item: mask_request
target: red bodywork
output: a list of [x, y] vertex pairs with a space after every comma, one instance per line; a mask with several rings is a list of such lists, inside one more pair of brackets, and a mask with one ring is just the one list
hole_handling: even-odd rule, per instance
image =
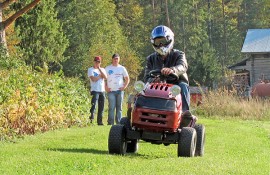
[[[180, 94], [175, 97], [173, 97], [170, 91], [172, 84], [160, 83], [150, 83], [146, 88], [143, 93], [138, 94], [135, 98], [135, 104], [132, 113], [132, 126], [146, 131], [161, 132], [165, 131], [172, 132], [176, 132], [180, 125], [180, 122], [182, 110], [182, 103]], [[140, 96], [144, 96], [145, 98], [150, 97], [147, 101], [147, 104], [156, 102], [161, 99], [164, 99], [164, 101], [169, 100], [170, 104], [175, 104], [175, 109], [166, 110], [165, 104], [160, 104], [160, 109], [152, 109], [146, 106], [142, 106], [138, 107], [136, 105], [136, 101]]]

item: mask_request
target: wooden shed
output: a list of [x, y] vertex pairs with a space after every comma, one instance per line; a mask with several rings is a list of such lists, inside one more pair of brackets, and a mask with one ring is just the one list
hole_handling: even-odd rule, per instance
[[208, 89], [207, 87], [197, 86], [191, 86], [189, 87], [190, 91], [190, 101], [191, 103], [199, 105], [201, 102], [202, 104], [203, 98], [203, 94], [204, 96], [207, 92], [208, 94]]
[[252, 87], [259, 82], [263, 81], [265, 82], [270, 81], [270, 29], [249, 29], [246, 36], [241, 52], [246, 55], [245, 59], [235, 64], [227, 67], [232, 70], [235, 70], [236, 74], [234, 77], [234, 83], [235, 85], [245, 89]]

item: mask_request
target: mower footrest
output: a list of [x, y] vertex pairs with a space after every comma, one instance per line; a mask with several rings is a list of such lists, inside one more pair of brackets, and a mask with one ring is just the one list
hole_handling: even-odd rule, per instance
[[151, 140], [162, 140], [162, 134], [161, 133], [149, 132], [145, 132], [145, 130], [142, 134], [142, 139]]
[[177, 131], [176, 133], [168, 134], [165, 135], [164, 142], [170, 142], [168, 143], [174, 142], [174, 143], [178, 141], [179, 134]]
[[140, 139], [141, 138], [140, 133], [139, 131], [127, 130], [127, 135], [125, 136], [129, 139]]

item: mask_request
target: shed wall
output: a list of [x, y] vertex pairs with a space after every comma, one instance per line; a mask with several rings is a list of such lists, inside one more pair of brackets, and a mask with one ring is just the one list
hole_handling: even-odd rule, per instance
[[252, 58], [246, 62], [246, 69], [250, 71], [250, 81], [252, 87], [255, 83], [262, 81], [260, 80], [270, 80], [270, 58], [262, 57], [255, 57], [257, 58]]

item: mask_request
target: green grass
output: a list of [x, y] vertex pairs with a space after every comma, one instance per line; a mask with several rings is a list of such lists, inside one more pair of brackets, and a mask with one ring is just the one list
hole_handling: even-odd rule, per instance
[[205, 154], [203, 157], [185, 158], [177, 158], [177, 145], [164, 146], [162, 145], [154, 145], [141, 141], [139, 144], [139, 151], [135, 154], [128, 154], [124, 156], [114, 155], [109, 155], [107, 142], [110, 126], [89, 126], [85, 128], [71, 128], [58, 130], [32, 136], [27, 136], [23, 139], [19, 139], [12, 143], [4, 142], [0, 143], [0, 174], [5, 174], [9, 175], [18, 174], [40, 174], [44, 175], [49, 174], [107, 174], [111, 175], [116, 174], [140, 174], [144, 175], [153, 174], [159, 174], [163, 175], [170, 174], [196, 174], [200, 175], [209, 174], [235, 174], [270, 175], [270, 122], [253, 121], [199, 119], [199, 123], [203, 123], [206, 127], [206, 137]]

